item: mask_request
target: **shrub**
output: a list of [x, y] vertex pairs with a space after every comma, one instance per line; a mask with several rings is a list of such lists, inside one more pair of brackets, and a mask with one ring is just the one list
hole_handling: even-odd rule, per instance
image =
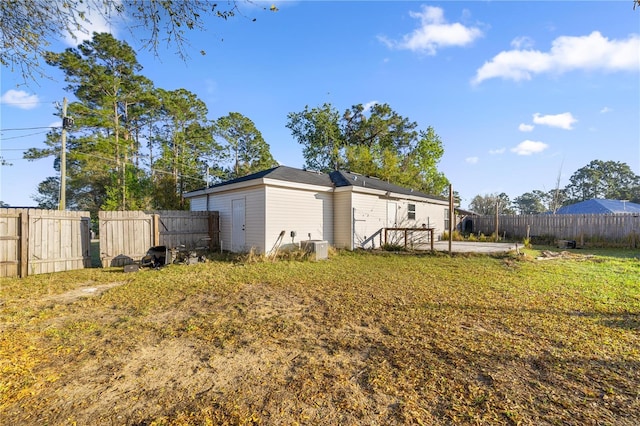
[[398, 244], [386, 243], [388, 244], [383, 244], [381, 247], [382, 250], [389, 251], [405, 251], [405, 247], [402, 245]]

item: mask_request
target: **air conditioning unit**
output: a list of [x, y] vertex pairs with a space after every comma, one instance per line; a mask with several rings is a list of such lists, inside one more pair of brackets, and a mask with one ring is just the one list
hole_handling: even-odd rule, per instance
[[301, 249], [310, 254], [311, 260], [322, 260], [328, 258], [328, 242], [321, 240], [306, 240], [300, 242], [301, 246]]

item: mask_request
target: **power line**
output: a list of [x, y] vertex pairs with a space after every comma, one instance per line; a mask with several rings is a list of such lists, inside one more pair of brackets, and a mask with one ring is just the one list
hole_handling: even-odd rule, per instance
[[[20, 158], [13, 158], [9, 160], [13, 161], [27, 161], [31, 162], [34, 161], [43, 160], [47, 158], [48, 157], [43, 157], [39, 158], [30, 159]], [[8, 160], [10, 159], [5, 158], [3, 159]]]
[[48, 132], [35, 132], [37, 133], [32, 133], [23, 135], [10, 137], [4, 138], [2, 138], [2, 141], [10, 140], [15, 139], [23, 138], [32, 136], [37, 135], [45, 134]]
[[20, 105], [41, 104], [47, 104], [52, 103], [50, 104], [54, 104], [58, 101], [44, 100], [41, 100], [37, 101], [26, 101], [22, 102], [10, 101], [6, 101], [0, 102], [0, 105], [5, 105], [9, 106], [16, 105]]
[[0, 129], [0, 132], [9, 131], [15, 131], [28, 130], [47, 129], [51, 129], [62, 128], [62, 126], [42, 126], [40, 127], [36, 127], [20, 128], [16, 128]]
[[[117, 164], [119, 162], [115, 159], [93, 154], [77, 152], [72, 152], [72, 156], [84, 156], [91, 157]], [[173, 175], [173, 173], [168, 171], [155, 168], [151, 167], [148, 167], [148, 171], [153, 172], [159, 174], [169, 175]], [[195, 181], [201, 181], [205, 180], [201, 177], [191, 176], [190, 175], [178, 174], [178, 177]], [[29, 161], [33, 161], [45, 159], [46, 157], [35, 159], [15, 158], [10, 159], [4, 158], [5, 161], [17, 161], [22, 160]], [[138, 167], [133, 161], [129, 160], [126, 162], [121, 162], [126, 165]], [[2, 151], [18, 150], [20, 149], [2, 149]]]
[[[114, 159], [94, 154], [84, 153], [76, 151], [70, 154], [73, 156], [80, 156], [84, 155], [85, 156], [97, 158], [106, 161], [118, 164], [118, 161]], [[152, 167], [148, 167], [148, 170], [156, 173], [170, 175], [174, 174], [165, 170], [157, 169]], [[201, 177], [196, 177], [182, 174], [178, 174], [178, 176], [187, 179], [198, 181], [205, 180]], [[129, 160], [126, 162], [122, 162], [123, 164], [128, 165], [135, 167], [138, 167], [133, 161]]]

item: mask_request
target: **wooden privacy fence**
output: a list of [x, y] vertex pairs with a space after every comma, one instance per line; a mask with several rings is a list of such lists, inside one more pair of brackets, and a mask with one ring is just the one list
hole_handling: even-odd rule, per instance
[[35, 209], [1, 208], [0, 213], [0, 277], [25, 277], [30, 275], [79, 269], [91, 266], [90, 251], [90, 219], [89, 212], [81, 211], [63, 211]]
[[100, 254], [102, 266], [119, 266], [131, 263], [140, 259], [146, 254], [150, 247], [157, 246], [164, 246], [172, 248], [182, 245], [188, 248], [201, 247], [205, 246], [212, 250], [219, 249], [219, 219], [218, 212], [198, 211], [158, 211], [152, 212], [130, 211], [100, 211], [99, 216]]
[[[581, 245], [592, 243], [605, 243], [633, 247], [640, 245], [640, 214], [613, 214], [609, 215], [595, 214], [563, 215], [541, 214], [539, 215], [501, 215], [497, 217], [498, 234], [509, 238], [542, 237], [566, 240], [574, 240]], [[471, 220], [473, 224], [472, 229], [474, 233], [482, 233], [488, 236], [496, 231], [496, 216], [474, 216], [466, 219]]]

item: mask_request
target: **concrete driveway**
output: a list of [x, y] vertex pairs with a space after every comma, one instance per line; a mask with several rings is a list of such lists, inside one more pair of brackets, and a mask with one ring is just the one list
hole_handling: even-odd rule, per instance
[[[505, 243], [483, 242], [453, 241], [452, 244], [452, 252], [493, 253], [501, 253], [516, 250], [516, 243]], [[438, 251], [449, 251], [449, 241], [438, 241], [434, 243], [434, 249]], [[521, 243], [517, 243], [518, 247], [522, 248], [523, 244]]]

